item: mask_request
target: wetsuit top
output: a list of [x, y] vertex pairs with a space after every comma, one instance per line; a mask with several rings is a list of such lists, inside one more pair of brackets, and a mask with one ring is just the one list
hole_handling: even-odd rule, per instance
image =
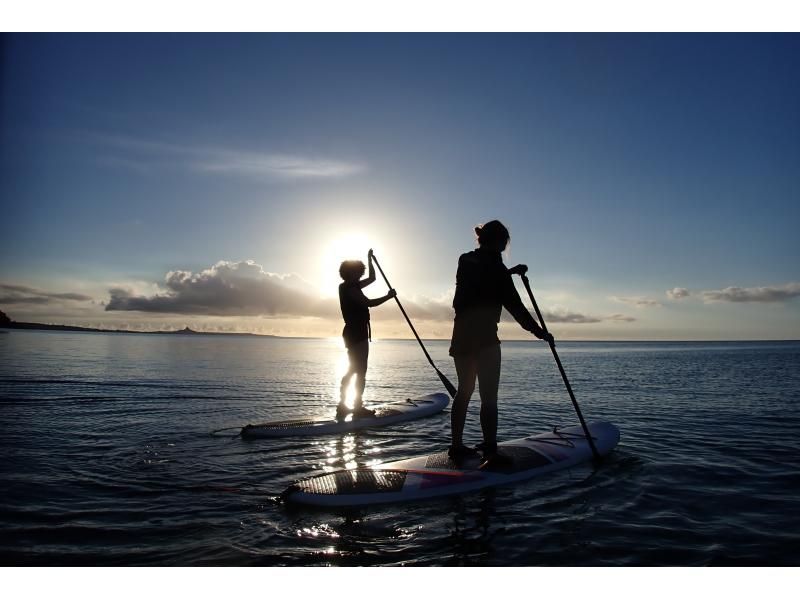
[[345, 325], [342, 333], [346, 346], [350, 347], [362, 341], [370, 338], [370, 317], [367, 297], [363, 293], [358, 281], [354, 283], [343, 282], [339, 286], [339, 294], [340, 306]]
[[471, 252], [462, 254], [459, 259], [454, 300], [455, 318], [450, 350], [450, 355], [467, 354], [475, 352], [485, 347], [500, 343], [497, 333], [502, 307], [505, 307], [523, 328], [539, 336], [544, 333], [523, 304], [513, 283], [511, 275], [503, 263], [500, 253], [479, 248]]

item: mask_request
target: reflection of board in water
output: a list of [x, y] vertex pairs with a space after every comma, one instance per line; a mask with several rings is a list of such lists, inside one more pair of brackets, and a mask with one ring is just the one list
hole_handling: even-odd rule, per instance
[[400, 402], [381, 405], [375, 408], [375, 416], [355, 419], [350, 416], [342, 422], [332, 419], [309, 419], [278, 421], [245, 426], [241, 431], [242, 437], [246, 439], [344, 433], [364, 428], [384, 426], [416, 419], [439, 413], [449, 404], [449, 396], [443, 393], [436, 393]]
[[[592, 452], [580, 426], [574, 426], [538, 435], [501, 443], [498, 451], [513, 458], [512, 464], [504, 467], [479, 469], [480, 461], [477, 457], [467, 459], [459, 466], [444, 452], [383, 464], [373, 467], [327, 473], [296, 482], [283, 494], [288, 502], [322, 506], [355, 506], [413, 500], [463, 493], [482, 488], [520, 481], [591, 460]], [[619, 429], [607, 422], [596, 422], [588, 425], [599, 454], [606, 455], [619, 443]]]

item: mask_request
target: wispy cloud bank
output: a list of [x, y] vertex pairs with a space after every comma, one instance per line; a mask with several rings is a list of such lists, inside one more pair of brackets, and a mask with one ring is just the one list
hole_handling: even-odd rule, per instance
[[617, 302], [635, 306], [636, 307], [660, 307], [661, 303], [655, 300], [644, 297], [622, 297], [612, 296], [611, 299]]
[[416, 297], [412, 300], [399, 296], [400, 299], [410, 318], [437, 321], [452, 321], [454, 317], [455, 313], [452, 307], [452, 298], [443, 298], [434, 299], [423, 297]]
[[547, 324], [554, 323], [583, 324], [591, 324], [600, 323], [604, 321], [631, 322], [636, 321], [636, 318], [620, 314], [614, 314], [606, 316], [601, 316], [581, 313], [562, 308], [551, 310], [544, 310], [543, 315]]
[[679, 287], [674, 288], [666, 291], [666, 294], [670, 299], [677, 300], [688, 297], [690, 293], [688, 289]]
[[556, 310], [544, 310], [543, 317], [547, 323], [561, 323], [584, 324], [598, 323], [602, 321], [602, 318], [597, 317], [570, 311], [565, 309], [560, 309]]
[[622, 314], [613, 314], [605, 318], [606, 320], [613, 321], [624, 322], [628, 323], [636, 321], [636, 318]]
[[40, 305], [66, 301], [91, 301], [92, 297], [86, 295], [75, 293], [55, 293], [45, 291], [31, 287], [19, 285], [0, 284], [0, 304], [5, 305]]
[[[165, 143], [121, 136], [99, 135], [92, 134], [87, 139], [103, 146], [106, 153], [99, 160], [103, 163], [132, 169], [141, 173], [147, 173], [166, 165], [211, 174], [244, 176], [257, 178], [290, 180], [350, 177], [366, 170], [365, 164], [316, 156], [309, 156], [280, 152], [266, 152], [250, 151], [212, 146]], [[108, 154], [109, 149], [115, 153]]]
[[757, 287], [741, 288], [743, 287], [729, 287], [719, 290], [709, 290], [702, 293], [703, 300], [706, 302], [781, 302], [790, 300], [796, 297], [800, 296], [800, 283], [794, 282], [779, 286]]
[[364, 170], [363, 166], [342, 161], [277, 154], [265, 154], [249, 152], [221, 151], [208, 151], [205, 156], [193, 163], [193, 167], [199, 170], [212, 173], [222, 173], [239, 174], [258, 177], [303, 178], [341, 178], [356, 174]]

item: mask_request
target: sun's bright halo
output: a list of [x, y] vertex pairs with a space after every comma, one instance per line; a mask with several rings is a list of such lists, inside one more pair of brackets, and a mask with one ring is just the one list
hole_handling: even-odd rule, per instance
[[336, 295], [341, 279], [338, 272], [341, 262], [345, 260], [360, 260], [367, 266], [367, 252], [371, 247], [378, 255], [379, 249], [368, 236], [360, 233], [351, 233], [338, 236], [323, 246], [320, 258], [320, 275], [318, 279], [322, 294], [328, 296]]

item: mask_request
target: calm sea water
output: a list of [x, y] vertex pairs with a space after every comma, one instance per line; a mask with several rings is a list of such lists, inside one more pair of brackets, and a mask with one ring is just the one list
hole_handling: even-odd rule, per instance
[[[328, 470], [400, 459], [446, 448], [450, 412], [406, 424], [340, 436], [244, 441], [229, 430], [213, 436], [211, 430], [267, 420], [332, 414], [345, 355], [338, 341], [11, 331], [0, 336], [0, 564], [89, 565], [800, 565], [800, 343], [560, 343], [558, 349], [587, 419], [612, 420], [621, 430], [623, 440], [598, 469], [589, 464], [523, 483], [450, 498], [340, 512], [288, 508], [277, 497], [293, 480]], [[501, 441], [577, 422], [551, 356], [541, 343], [504, 343], [500, 412]], [[366, 400], [374, 404], [441, 390], [438, 380], [413, 341], [373, 342]], [[427, 343], [440, 367], [455, 381], [445, 342]], [[470, 408], [466, 440], [479, 441], [477, 393]]]

